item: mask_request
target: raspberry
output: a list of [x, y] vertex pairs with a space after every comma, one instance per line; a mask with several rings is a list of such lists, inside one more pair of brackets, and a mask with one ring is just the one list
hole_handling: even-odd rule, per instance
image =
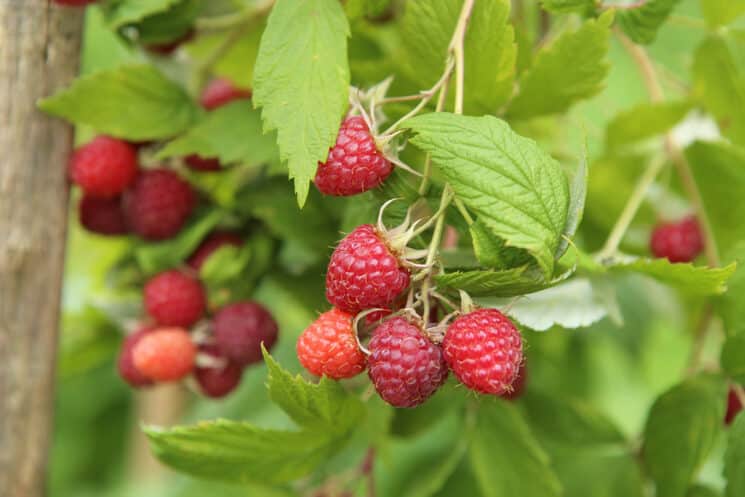
[[363, 371], [366, 365], [365, 356], [359, 349], [352, 327], [354, 316], [335, 308], [320, 315], [299, 337], [296, 348], [298, 359], [305, 369], [317, 376], [325, 376], [335, 379], [349, 378], [355, 376]]
[[244, 241], [238, 235], [227, 232], [214, 232], [205, 239], [188, 259], [187, 262], [194, 270], [199, 271], [210, 255], [222, 247], [228, 245], [239, 247], [243, 245]]
[[184, 158], [185, 163], [190, 169], [205, 172], [218, 171], [222, 169], [221, 165], [218, 159], [212, 158], [204, 158], [198, 155], [193, 154], [188, 156]]
[[676, 223], [662, 223], [655, 227], [650, 242], [650, 248], [655, 257], [662, 258], [667, 258], [671, 263], [686, 262], [691, 262], [701, 253], [704, 247], [702, 234], [698, 221], [694, 216], [690, 216]]
[[191, 373], [194, 368], [197, 349], [186, 330], [179, 328], [159, 328], [143, 336], [133, 348], [132, 354], [134, 366], [146, 377], [159, 382], [178, 381]]
[[341, 309], [354, 314], [365, 309], [380, 307], [387, 307], [409, 286], [410, 276], [408, 269], [402, 267], [398, 259], [387, 246], [385, 241], [372, 225], [362, 225], [355, 229], [340, 242], [331, 257], [326, 278], [326, 297], [331, 304]]
[[199, 347], [199, 352], [208, 356], [213, 359], [225, 363], [221, 366], [213, 367], [197, 367], [194, 372], [194, 376], [200, 387], [201, 392], [205, 395], [212, 398], [220, 398], [225, 396], [232, 392], [240, 383], [242, 376], [243, 368], [221, 355], [215, 346], [211, 345], [207, 345]]
[[132, 188], [124, 196], [124, 208], [128, 224], [132, 230], [145, 239], [154, 240], [160, 240], [172, 237], [180, 231], [196, 204], [196, 196], [190, 185], [172, 171], [163, 169], [157, 169], [141, 173]]
[[69, 168], [72, 181], [81, 187], [87, 195], [106, 198], [117, 196], [133, 183], [138, 171], [136, 148], [126, 142], [106, 136], [98, 136], [88, 143], [75, 150], [70, 160]]
[[204, 289], [199, 281], [177, 270], [171, 270], [161, 273], [149, 280], [144, 288], [144, 304], [148, 313], [161, 325], [189, 327], [203, 316], [206, 306], [206, 297]]
[[519, 332], [509, 319], [496, 309], [481, 309], [459, 317], [449, 325], [442, 344], [445, 359], [453, 372], [460, 381], [470, 389], [486, 394], [501, 395], [510, 390], [522, 362], [522, 340]]
[[520, 366], [516, 377], [512, 383], [509, 390], [502, 395], [503, 398], [510, 400], [515, 400], [521, 397], [524, 392], [526, 386], [527, 380], [527, 373], [526, 364], [524, 361]]
[[85, 6], [96, 2], [96, 0], [53, 0], [57, 5], [68, 6]]
[[103, 235], [122, 235], [128, 232], [120, 197], [109, 198], [100, 198], [84, 195], [81, 199], [78, 206], [79, 217], [81, 225], [91, 232]]
[[217, 346], [221, 353], [235, 362], [245, 366], [262, 360], [261, 343], [269, 351], [277, 340], [278, 328], [271, 314], [264, 307], [257, 303], [248, 301], [228, 305], [221, 309], [215, 316], [212, 323], [213, 335]]
[[152, 380], [142, 374], [135, 366], [133, 362], [133, 350], [142, 338], [154, 329], [150, 327], [143, 326], [126, 337], [123, 342], [120, 351], [117, 365], [119, 373], [122, 379], [134, 388], [138, 388], [153, 385]]
[[359, 116], [345, 118], [341, 126], [335, 145], [330, 149], [326, 163], [319, 163], [314, 183], [323, 194], [338, 196], [346, 196], [358, 194], [379, 186], [391, 173], [393, 169], [392, 165], [377, 148], [375, 141], [364, 119]]
[[742, 410], [743, 406], [737, 394], [733, 388], [730, 388], [729, 390], [727, 402], [727, 409], [725, 419], [724, 421], [726, 425], [730, 425], [734, 421], [737, 416]]
[[441, 348], [430, 341], [424, 334], [420, 327], [401, 317], [397, 317], [386, 321], [376, 328], [368, 346], [370, 351], [368, 359], [369, 376], [381, 398], [395, 407], [414, 407], [426, 401], [445, 382], [448, 372]]
[[148, 52], [160, 55], [166, 56], [170, 55], [178, 49], [183, 44], [191, 40], [195, 37], [195, 29], [191, 29], [183, 35], [174, 40], [167, 42], [156, 44], [146, 45], [145, 48]]
[[200, 96], [200, 102], [203, 108], [207, 110], [212, 110], [237, 100], [246, 99], [250, 99], [252, 95], [252, 91], [239, 88], [226, 78], [216, 78], [209, 83]]

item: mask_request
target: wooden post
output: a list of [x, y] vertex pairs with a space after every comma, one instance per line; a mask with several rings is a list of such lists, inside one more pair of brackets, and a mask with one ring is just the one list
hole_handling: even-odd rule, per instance
[[52, 429], [54, 384], [67, 212], [66, 162], [72, 145], [72, 128], [61, 121], [47, 117], [36, 109], [37, 100], [68, 84], [78, 72], [83, 10], [57, 7], [48, 0], [0, 0], [0, 495], [4, 497], [39, 497], [44, 494], [47, 476], [47, 462]]

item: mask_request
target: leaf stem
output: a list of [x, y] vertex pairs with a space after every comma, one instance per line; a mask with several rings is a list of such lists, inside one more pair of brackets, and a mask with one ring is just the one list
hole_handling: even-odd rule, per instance
[[664, 156], [655, 156], [651, 161], [637, 183], [632, 194], [608, 237], [604, 246], [597, 257], [604, 259], [613, 256], [617, 251], [621, 241], [643, 201], [649, 188], [666, 163]]
[[455, 59], [455, 74], [456, 78], [455, 93], [455, 101], [454, 112], [457, 114], [463, 114], [464, 86], [464, 42], [466, 31], [475, 2], [475, 0], [465, 0], [461, 10], [460, 16], [450, 43], [449, 49]]
[[707, 302], [700, 317], [694, 334], [693, 343], [685, 375], [690, 376], [694, 374], [699, 370], [703, 354], [703, 348], [706, 336], [714, 316], [712, 303]]

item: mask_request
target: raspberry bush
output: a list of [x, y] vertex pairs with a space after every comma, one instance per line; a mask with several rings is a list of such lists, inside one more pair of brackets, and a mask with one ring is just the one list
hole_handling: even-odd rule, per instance
[[76, 125], [76, 148], [68, 164], [73, 208], [65, 305], [77, 297], [76, 272], [96, 276], [83, 309], [66, 317], [65, 331], [91, 328], [90, 341], [63, 349], [61, 372], [106, 366], [142, 401], [170, 388], [191, 393], [182, 425], [143, 427], [152, 451], [164, 464], [202, 480], [173, 486], [172, 495], [241, 495], [411, 497], [591, 497], [744, 496], [745, 417], [740, 414], [745, 401], [745, 272], [736, 265], [745, 254], [745, 123], [743, 2], [715, 0], [434, 0], [151, 0], [57, 1], [67, 13], [88, 3], [83, 71], [79, 79], [38, 103], [41, 110]]

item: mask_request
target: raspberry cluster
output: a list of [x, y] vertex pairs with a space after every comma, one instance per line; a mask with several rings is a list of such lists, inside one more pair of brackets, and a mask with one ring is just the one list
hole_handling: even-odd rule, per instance
[[175, 269], [161, 272], [150, 279], [144, 286], [143, 303], [148, 316], [147, 325], [143, 325], [125, 338], [121, 348], [118, 364], [121, 377], [134, 388], [148, 387], [156, 383], [181, 381], [191, 376], [202, 394], [214, 398], [226, 396], [239, 385], [244, 369], [262, 360], [262, 345], [270, 350], [277, 340], [278, 327], [270, 312], [258, 303], [251, 301], [234, 302], [210, 313], [208, 309], [207, 292], [195, 273], [213, 252], [226, 245], [239, 246], [244, 241], [234, 233], [216, 232], [206, 238], [187, 260], [188, 266], [183, 270]]

